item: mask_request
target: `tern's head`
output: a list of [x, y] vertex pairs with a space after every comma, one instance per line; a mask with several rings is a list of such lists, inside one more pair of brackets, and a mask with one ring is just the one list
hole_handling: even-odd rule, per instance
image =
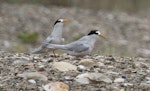
[[91, 30], [88, 35], [95, 35], [93, 34], [100, 36], [104, 38], [105, 38], [107, 37], [100, 32], [101, 31], [95, 30]]
[[65, 23], [69, 21], [66, 19], [59, 19], [55, 21], [54, 25], [58, 24], [59, 23]]

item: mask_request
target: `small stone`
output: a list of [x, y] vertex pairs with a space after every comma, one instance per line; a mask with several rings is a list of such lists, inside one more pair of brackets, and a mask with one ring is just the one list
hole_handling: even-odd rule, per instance
[[24, 64], [28, 64], [29, 61], [27, 60], [16, 60], [12, 63], [15, 65]]
[[50, 60], [47, 59], [41, 59], [42, 62], [46, 62]]
[[97, 63], [99, 67], [104, 67], [105, 66], [104, 63], [100, 62]]
[[96, 83], [98, 83], [102, 81], [108, 83], [112, 83], [112, 80], [105, 75], [104, 75], [100, 73], [85, 73], [81, 74], [76, 77], [76, 81], [82, 84]]
[[44, 64], [43, 64], [39, 62], [38, 64], [37, 62], [38, 67], [40, 68], [44, 68]]
[[107, 68], [109, 69], [113, 69], [116, 68], [112, 65], [108, 65]]
[[81, 74], [76, 77], [76, 81], [82, 84], [89, 84], [90, 82], [88, 78], [89, 74], [87, 73], [83, 73], [85, 74]]
[[111, 71], [108, 71], [105, 73], [115, 75], [119, 75], [119, 73]]
[[92, 60], [94, 59], [83, 59], [78, 63], [81, 65], [83, 65], [87, 67], [91, 67], [95, 64], [94, 63]]
[[149, 81], [150, 81], [150, 77], [146, 77], [146, 80]]
[[31, 79], [27, 81], [33, 84], [37, 83], [36, 82], [35, 80]]
[[54, 69], [56, 69], [60, 71], [72, 71], [72, 70], [76, 71], [77, 69], [77, 67], [76, 66], [66, 62], [55, 62], [53, 65]]
[[52, 82], [48, 84], [44, 85], [46, 86], [41, 86], [43, 87], [45, 91], [69, 91], [69, 86], [66, 84], [62, 82]]
[[125, 90], [118, 87], [112, 87], [112, 91], [123, 91]]
[[105, 60], [105, 57], [103, 56], [97, 56], [95, 57], [94, 58], [94, 59], [99, 60], [102, 62], [106, 61]]
[[23, 77], [25, 79], [33, 79], [38, 80], [47, 81], [48, 79], [46, 75], [48, 75], [46, 73], [42, 72], [25, 72], [21, 74], [16, 75], [19, 77]]
[[117, 78], [113, 81], [116, 83], [122, 83], [126, 80], [123, 78]]
[[65, 80], [70, 81], [72, 81], [74, 78], [70, 76], [65, 76]]
[[146, 77], [146, 83], [150, 84], [150, 77]]
[[41, 58], [37, 56], [35, 56], [34, 55], [33, 59], [37, 60]]
[[86, 70], [87, 68], [83, 65], [78, 65], [77, 68], [79, 71]]
[[135, 62], [135, 66], [141, 68], [141, 67], [144, 68], [148, 68], [150, 66], [148, 64], [141, 62]]
[[126, 83], [122, 84], [126, 87], [129, 86], [133, 86], [133, 84], [129, 83]]

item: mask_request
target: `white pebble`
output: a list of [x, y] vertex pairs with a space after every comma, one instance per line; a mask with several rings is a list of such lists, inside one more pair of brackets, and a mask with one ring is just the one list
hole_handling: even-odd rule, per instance
[[116, 83], [122, 83], [126, 80], [123, 78], [117, 78], [113, 81]]

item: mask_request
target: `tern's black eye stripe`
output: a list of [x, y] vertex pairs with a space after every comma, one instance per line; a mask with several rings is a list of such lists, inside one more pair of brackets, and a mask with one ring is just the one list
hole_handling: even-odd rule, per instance
[[57, 20], [54, 24], [54, 25], [62, 21]]
[[87, 35], [98, 34], [97, 31], [98, 30], [94, 30], [90, 31], [91, 32]]

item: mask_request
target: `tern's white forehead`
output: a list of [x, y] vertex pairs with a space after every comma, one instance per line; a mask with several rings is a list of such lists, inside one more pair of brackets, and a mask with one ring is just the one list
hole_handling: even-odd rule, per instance
[[100, 31], [96, 31], [96, 32], [99, 36], [101, 33]]
[[63, 19], [59, 19], [60, 22], [63, 22]]

